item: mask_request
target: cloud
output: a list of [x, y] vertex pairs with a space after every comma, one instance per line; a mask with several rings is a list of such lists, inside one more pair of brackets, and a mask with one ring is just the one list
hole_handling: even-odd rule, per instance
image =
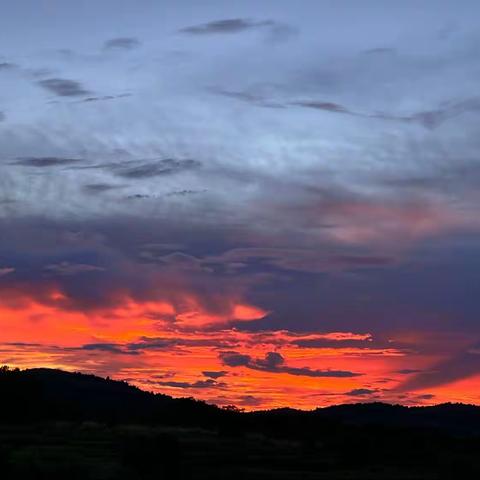
[[449, 384], [453, 382], [474, 376], [480, 374], [480, 355], [476, 353], [480, 344], [475, 344], [465, 350], [454, 354], [452, 356], [433, 365], [427, 371], [423, 371], [409, 377], [397, 387], [397, 390], [403, 392], [423, 390]]
[[360, 396], [368, 396], [378, 392], [375, 390], [364, 388], [357, 388], [359, 389], [354, 389], [344, 393], [344, 395], [353, 397]]
[[143, 200], [153, 198], [151, 195], [147, 194], [133, 194], [127, 196], [126, 199], [131, 200]]
[[78, 82], [73, 80], [57, 78], [51, 78], [47, 79], [38, 81], [39, 85], [49, 91], [59, 96], [64, 97], [73, 97], [89, 95], [91, 92], [86, 89]]
[[207, 88], [207, 91], [215, 95], [222, 96], [239, 100], [243, 102], [249, 103], [256, 106], [268, 108], [279, 108], [281, 109], [286, 108], [288, 106], [279, 101], [268, 98], [265, 94], [253, 91], [251, 89], [243, 91], [237, 91], [225, 89], [217, 86], [211, 86]]
[[140, 47], [141, 43], [138, 38], [132, 37], [118, 37], [109, 40], [104, 43], [104, 48], [108, 50], [132, 50]]
[[236, 18], [232, 19], [224, 19], [187, 27], [181, 29], [180, 32], [183, 33], [195, 35], [224, 34], [238, 33], [244, 31], [261, 28], [274, 26], [276, 24], [272, 20], [258, 21], [254, 21], [250, 19], [240, 18]]
[[345, 254], [343, 255], [333, 255], [328, 259], [332, 264], [337, 265], [343, 268], [356, 268], [379, 267], [384, 267], [392, 264], [396, 262], [395, 258], [390, 256], [374, 255], [351, 255]]
[[436, 109], [422, 111], [404, 116], [398, 116], [384, 113], [368, 114], [369, 117], [374, 118], [415, 123], [419, 123], [426, 128], [433, 129], [437, 127], [448, 120], [452, 119], [466, 113], [476, 113], [480, 112], [480, 98], [469, 98], [464, 100], [456, 102], [444, 102], [443, 105]]
[[19, 67], [16, 64], [8, 62], [1, 62], [0, 65], [0, 71], [16, 70]]
[[[417, 16], [400, 15], [394, 20], [378, 12], [382, 30], [371, 29], [372, 11], [359, 8], [355, 18], [321, 9], [326, 28], [296, 11], [275, 8], [247, 13], [222, 14], [212, 6], [167, 16], [162, 33], [140, 21], [134, 30], [118, 30], [113, 17], [123, 12], [105, 12], [103, 37], [89, 39], [85, 15], [69, 15], [77, 21], [66, 51], [35, 49], [32, 33], [16, 38], [16, 50], [27, 55], [0, 58], [0, 63], [19, 62], [18, 71], [5, 64], [0, 73], [4, 87], [0, 107], [8, 117], [0, 126], [0, 267], [15, 267], [15, 273], [0, 277], [0, 304], [16, 304], [19, 322], [6, 320], [0, 327], [5, 338], [27, 339], [38, 330], [45, 337], [65, 328], [70, 316], [92, 322], [57, 338], [66, 342], [90, 334], [77, 343], [125, 341], [121, 348], [149, 352], [150, 361], [162, 367], [170, 349], [185, 355], [178, 359], [180, 380], [196, 381], [187, 370], [197, 359], [195, 348], [208, 350], [212, 362], [197, 363], [200, 371], [238, 370], [220, 365], [217, 349], [249, 355], [248, 367], [237, 367], [257, 379], [268, 375], [250, 368], [280, 370], [291, 367], [365, 372], [358, 385], [377, 388], [376, 379], [391, 377], [388, 389], [427, 372], [433, 359], [453, 357], [443, 345], [424, 352], [426, 340], [406, 345], [396, 339], [398, 331], [415, 338], [418, 331], [468, 332], [471, 338], [478, 338], [478, 273], [480, 219], [476, 213], [480, 180], [477, 70], [480, 60], [471, 31], [461, 21], [458, 32], [443, 43], [435, 36], [443, 19], [432, 25]], [[293, 385], [300, 386], [294, 401], [301, 404], [319, 379], [271, 374], [284, 390], [268, 392], [271, 385], [259, 385], [248, 393], [286, 404]], [[85, 95], [59, 96], [37, 80], [71, 79]], [[337, 331], [371, 331], [373, 340], [351, 338], [339, 340], [304, 334]], [[236, 319], [235, 305], [255, 305], [268, 314], [245, 324]], [[283, 21], [298, 23], [303, 35], [283, 49], [264, 43], [290, 37], [290, 31]], [[55, 18], [48, 17], [49, 45], [62, 45], [62, 30], [54, 28]], [[139, 13], [157, 18], [163, 2], [148, 2], [153, 6]], [[171, 330], [203, 332], [194, 342]], [[265, 352], [279, 352], [286, 361], [273, 365]], [[106, 270], [84, 274], [78, 265], [100, 266]], [[29, 323], [41, 314], [48, 316], [34, 330]], [[235, 384], [233, 398], [247, 392], [243, 385]], [[279, 332], [264, 339], [258, 332], [262, 329]], [[344, 384], [337, 398], [356, 386]], [[201, 165], [174, 163], [197, 158]], [[413, 46], [418, 37], [425, 40], [420, 51]], [[146, 47], [137, 48], [137, 35]], [[244, 318], [249, 309], [236, 310]], [[225, 330], [217, 336], [203, 334]], [[171, 37], [182, 26], [186, 31]], [[467, 393], [454, 398], [468, 400]]]
[[336, 113], [341, 113], [353, 115], [358, 115], [343, 106], [336, 103], [331, 102], [319, 101], [298, 101], [296, 102], [291, 102], [290, 105], [303, 107], [313, 109], [326, 111]]
[[290, 25], [273, 22], [270, 26], [268, 40], [273, 43], [278, 43], [286, 41], [299, 34], [299, 29]]
[[199, 168], [201, 165], [200, 161], [189, 159], [184, 160], [172, 159], [165, 159], [153, 162], [146, 163], [131, 167], [121, 167], [114, 169], [114, 173], [118, 176], [130, 179], [137, 179], [170, 175], [185, 171], [191, 170]]
[[130, 93], [122, 93], [124, 94], [112, 95], [96, 96], [92, 97], [88, 97], [84, 99], [76, 101], [78, 102], [76, 103], [89, 103], [102, 101], [113, 100], [123, 98], [131, 97], [133, 95]]
[[115, 354], [128, 355], [137, 355], [141, 352], [134, 351], [130, 351], [121, 349], [118, 345], [109, 343], [93, 343], [91, 344], [86, 344], [81, 347], [80, 350], [89, 351], [98, 351]]
[[224, 376], [228, 374], [228, 372], [224, 371], [202, 371], [202, 374], [207, 377], [214, 379], [216, 379]]
[[422, 111], [403, 116], [380, 112], [378, 113], [352, 111], [341, 105], [332, 102], [316, 101], [302, 101], [290, 102], [290, 105], [298, 106], [313, 109], [328, 111], [334, 113], [341, 113], [359, 117], [395, 121], [413, 123], [417, 123], [428, 129], [434, 129], [446, 121], [466, 113], [476, 113], [480, 112], [480, 98], [470, 98], [457, 102], [444, 102], [443, 106], [436, 109]]
[[183, 190], [173, 191], [166, 194], [166, 196], [179, 196], [183, 197], [192, 195], [196, 195], [207, 192], [207, 190], [206, 189], [202, 190], [194, 190], [187, 189]]
[[[78, 169], [85, 170], [94, 170], [98, 169], [110, 171], [115, 176], [127, 179], [140, 180], [160, 176], [168, 176], [183, 172], [197, 169], [201, 167], [201, 162], [193, 159], [177, 159], [167, 158], [165, 159], [147, 161], [141, 160], [136, 160], [121, 162], [101, 164], [78, 167]], [[140, 197], [133, 196], [135, 199]]]
[[311, 109], [320, 110], [333, 113], [338, 113], [356, 116], [363, 116], [365, 115], [350, 110], [342, 105], [330, 101], [320, 100], [299, 100], [293, 101], [285, 98], [285, 92], [281, 96], [282, 91], [276, 84], [260, 84], [258, 85], [253, 85], [244, 90], [232, 90], [223, 88], [219, 86], [210, 86], [207, 90], [211, 93], [235, 99], [261, 107], [286, 109], [292, 107], [301, 107]]
[[83, 186], [83, 190], [87, 193], [92, 194], [98, 194], [122, 188], [124, 188], [124, 186], [123, 185], [119, 185], [104, 183], [96, 183], [94, 184], [88, 184]]
[[301, 348], [357, 348], [366, 349], [379, 348], [379, 343], [371, 341], [371, 339], [342, 339], [320, 338], [308, 338], [304, 339], [292, 339], [293, 344]]
[[11, 273], [15, 272], [15, 268], [11, 267], [0, 267], [0, 277], [2, 277], [11, 274]]
[[281, 269], [293, 271], [318, 272], [349, 270], [359, 270], [373, 268], [385, 268], [399, 262], [394, 256], [381, 255], [327, 254], [320, 253], [316, 250], [305, 249], [269, 248], [237, 248], [225, 252], [217, 256], [206, 257], [198, 260], [205, 266], [220, 265], [228, 266], [234, 264], [241, 264], [245, 265], [259, 263], [266, 264]]
[[234, 400], [235, 405], [245, 407], [258, 407], [264, 404], [265, 399], [257, 396], [251, 395], [242, 395], [237, 398]]
[[161, 350], [169, 348], [177, 345], [178, 341], [177, 339], [167, 338], [145, 338], [140, 339], [140, 341], [127, 344], [126, 347], [130, 351], [156, 350]]
[[395, 48], [387, 47], [378, 47], [374, 48], [368, 49], [362, 52], [363, 53], [367, 55], [392, 55], [397, 53], [397, 51]]
[[0, 112], [0, 122], [4, 121], [6, 119], [6, 115], [1, 111]]
[[82, 159], [69, 158], [55, 157], [22, 157], [11, 163], [11, 165], [17, 165], [34, 167], [38, 167], [40, 168], [45, 167], [60, 166], [73, 164], [77, 163], [82, 162]]
[[434, 394], [421, 394], [423, 395], [418, 395], [416, 398], [423, 400], [430, 400], [436, 397], [435, 396]]
[[226, 384], [222, 382], [218, 382], [212, 379], [208, 379], [206, 380], [199, 380], [192, 383], [186, 382], [172, 381], [158, 382], [159, 385], [164, 386], [183, 389], [194, 389], [217, 388], [221, 388], [226, 387]]
[[[125, 223], [126, 218], [107, 216], [103, 220], [65, 219], [56, 220], [36, 219], [0, 220], [2, 235], [0, 254], [4, 263], [10, 258], [2, 256], [12, 251], [18, 252], [14, 257], [20, 259], [15, 266], [22, 275], [15, 282], [1, 287], [15, 290], [19, 296], [30, 296], [40, 304], [50, 304], [52, 291], [62, 292], [64, 296], [58, 307], [82, 311], [119, 307], [128, 301], [133, 301], [141, 312], [143, 302], [165, 302], [171, 305], [171, 320], [185, 326], [195, 326], [200, 329], [207, 323], [221, 324], [264, 318], [266, 311], [250, 307], [243, 301], [248, 281], [241, 278], [224, 281], [223, 276], [215, 277], [201, 269], [194, 270], [177, 268], [183, 260], [177, 256], [164, 259], [161, 268], [140, 258], [139, 253], [147, 246], [155, 244], [160, 255], [168, 255], [169, 248], [187, 239], [197, 241], [203, 239], [208, 242], [209, 235], [200, 231], [192, 236], [179, 231], [177, 235], [170, 235], [177, 228], [170, 221], [160, 222], [150, 219], [131, 218]], [[162, 244], [164, 238], [171, 241]], [[100, 267], [106, 270], [97, 271]], [[164, 236], [161, 232], [169, 232]]]
[[179, 270], [194, 270], [198, 271], [202, 270], [202, 264], [200, 260], [193, 256], [185, 254], [181, 252], [175, 252], [164, 255], [154, 249], [141, 249], [140, 257], [144, 260], [164, 265]]
[[348, 371], [336, 370], [313, 370], [308, 367], [291, 367], [284, 365], [284, 357], [277, 352], [268, 352], [263, 359], [254, 359], [249, 355], [241, 354], [233, 351], [221, 352], [219, 357], [223, 364], [232, 367], [237, 367], [241, 366], [255, 370], [265, 371], [273, 373], [284, 373], [292, 375], [311, 377], [323, 377], [346, 378], [358, 376], [362, 374]]
[[248, 366], [251, 364], [252, 358], [250, 355], [246, 355], [235, 352], [225, 352], [220, 355], [221, 362], [227, 366], [233, 367], [244, 366]]
[[394, 121], [405, 123], [417, 123], [428, 129], [433, 129], [439, 126], [446, 121], [467, 113], [476, 113], [480, 112], [480, 98], [475, 97], [469, 98], [459, 101], [449, 101], [443, 102], [438, 108], [434, 109], [421, 111], [405, 115], [397, 115], [392, 113], [382, 112], [360, 111], [352, 110], [338, 103], [327, 100], [318, 100], [314, 99], [302, 100], [277, 99], [271, 98], [267, 95], [256, 92], [250, 88], [242, 91], [236, 91], [225, 89], [217, 86], [213, 86], [208, 89], [211, 93], [236, 99], [259, 107], [272, 108], [280, 108], [285, 109], [291, 107], [299, 107], [332, 113], [348, 115], [361, 118]]
[[224, 19], [186, 27], [179, 30], [180, 33], [199, 36], [203, 35], [234, 34], [249, 31], [260, 30], [264, 30], [268, 33], [267, 40], [273, 43], [282, 42], [289, 39], [298, 33], [298, 29], [288, 25], [271, 20], [256, 21], [248, 18], [234, 18], [230, 19]]
[[403, 375], [407, 375], [419, 373], [421, 372], [421, 370], [415, 369], [410, 369], [406, 368], [408, 369], [402, 369], [395, 372]]
[[75, 275], [83, 273], [95, 272], [104, 271], [105, 269], [101, 267], [94, 265], [85, 264], [77, 263], [78, 264], [67, 262], [69, 261], [64, 261], [57, 264], [51, 264], [44, 267], [44, 270], [50, 273], [57, 275], [69, 276], [70, 275]]

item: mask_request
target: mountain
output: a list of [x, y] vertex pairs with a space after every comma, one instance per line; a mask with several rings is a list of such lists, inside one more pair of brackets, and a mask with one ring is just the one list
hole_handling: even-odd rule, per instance
[[148, 392], [122, 381], [101, 378], [93, 375], [43, 368], [12, 370], [3, 367], [0, 371], [0, 419], [10, 421], [29, 421], [38, 419], [91, 420], [119, 423], [148, 423], [210, 426], [216, 428], [225, 421], [236, 422], [244, 429], [281, 432], [290, 435], [320, 428], [328, 428], [334, 425], [399, 427], [439, 429], [457, 433], [480, 433], [480, 406], [461, 404], [445, 404], [423, 407], [407, 407], [376, 402], [372, 403], [347, 404], [320, 408], [310, 411], [304, 411], [287, 408], [244, 413], [231, 408], [224, 409], [190, 398], [173, 398], [167, 395]]
[[0, 421], [17, 422], [27, 422], [35, 420], [88, 420], [112, 423], [149, 423], [210, 425], [218, 416], [231, 416], [232, 414], [216, 407], [190, 398], [176, 399], [169, 396], [144, 391], [125, 382], [102, 378], [92, 375], [68, 372], [54, 369], [38, 368], [23, 370], [10, 370], [3, 367], [0, 371]]

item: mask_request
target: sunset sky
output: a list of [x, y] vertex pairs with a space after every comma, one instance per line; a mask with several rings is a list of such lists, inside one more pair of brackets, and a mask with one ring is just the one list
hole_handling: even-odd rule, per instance
[[52, 367], [124, 379], [144, 389], [250, 409], [286, 406], [309, 408], [339, 403], [377, 401], [425, 405], [450, 401], [480, 404], [480, 29], [479, 1], [309, 1], [47, 0], [2, 1], [0, 23], [0, 363], [16, 367]]

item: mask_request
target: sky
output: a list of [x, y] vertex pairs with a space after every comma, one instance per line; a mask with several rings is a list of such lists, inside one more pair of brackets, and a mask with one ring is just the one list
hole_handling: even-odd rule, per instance
[[480, 34], [478, 27], [480, 4], [475, 1], [276, 1], [82, 0], [0, 0], [0, 363], [16, 367], [52, 367], [122, 379], [147, 390], [250, 409], [290, 406], [307, 409], [338, 403], [381, 401], [420, 406], [451, 401], [480, 404], [480, 158]]

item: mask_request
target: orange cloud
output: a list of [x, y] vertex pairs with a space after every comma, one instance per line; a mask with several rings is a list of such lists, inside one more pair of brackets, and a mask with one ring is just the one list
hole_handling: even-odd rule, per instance
[[[231, 327], [232, 322], [247, 322], [264, 318], [269, 312], [236, 299], [224, 300], [220, 309], [207, 308], [195, 297], [185, 294], [183, 302], [151, 301], [140, 302], [127, 297], [115, 308], [99, 309], [85, 313], [65, 308], [69, 300], [62, 291], [52, 290], [48, 295], [48, 304], [42, 304], [23, 295], [18, 295], [0, 303], [0, 362], [21, 367], [42, 366], [82, 371], [127, 380], [140, 387], [177, 396], [191, 396], [220, 404], [234, 403], [247, 408], [294, 406], [308, 408], [342, 402], [374, 399], [407, 403], [431, 403], [453, 399], [478, 403], [478, 378], [468, 378], [457, 384], [438, 386], [427, 391], [405, 392], [399, 390], [398, 385], [408, 377], [432, 367], [440, 361], [439, 351], [455, 353], [469, 343], [460, 336], [452, 343], [453, 336], [412, 333], [395, 333], [393, 342], [381, 342], [369, 333], [335, 332], [246, 331]], [[241, 361], [226, 362], [221, 352], [237, 352]], [[203, 372], [214, 372], [212, 377]]]

